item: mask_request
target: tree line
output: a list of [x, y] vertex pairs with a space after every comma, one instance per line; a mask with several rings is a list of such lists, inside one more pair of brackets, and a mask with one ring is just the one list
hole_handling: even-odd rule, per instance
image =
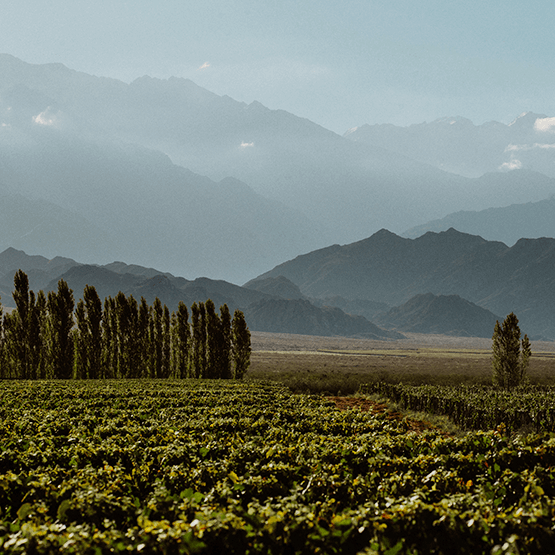
[[82, 297], [75, 305], [73, 292], [62, 278], [58, 283], [58, 289], [45, 294], [41, 289], [36, 295], [29, 287], [28, 276], [21, 270], [15, 273], [13, 297], [16, 306], [12, 312], [4, 314], [0, 303], [0, 379], [71, 379], [164, 378], [242, 379], [250, 364], [251, 343], [249, 330], [242, 311], [236, 309], [232, 319], [228, 306], [222, 305], [218, 313], [212, 300], [192, 304], [190, 310], [180, 301], [177, 310], [172, 312], [157, 297], [151, 306], [142, 296], [140, 301], [121, 292], [114, 297], [108, 297], [102, 302], [95, 288], [87, 284]]

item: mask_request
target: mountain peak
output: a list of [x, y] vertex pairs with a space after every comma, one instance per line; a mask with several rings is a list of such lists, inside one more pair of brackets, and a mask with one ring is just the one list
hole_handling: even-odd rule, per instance
[[515, 120], [508, 124], [508, 127], [521, 128], [533, 128], [534, 124], [537, 119], [543, 119], [547, 117], [545, 114], [538, 114], [530, 111], [521, 113]]

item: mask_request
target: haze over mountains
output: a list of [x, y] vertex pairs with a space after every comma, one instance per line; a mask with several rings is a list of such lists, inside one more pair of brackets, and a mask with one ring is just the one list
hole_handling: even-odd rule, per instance
[[399, 127], [392, 125], [364, 125], [347, 131], [344, 136], [353, 141], [371, 146], [379, 146], [446, 171], [469, 177], [478, 177], [486, 173], [519, 169], [529, 169], [555, 178], [554, 154], [555, 150], [555, 118], [530, 112], [522, 114], [508, 125], [493, 121], [475, 126], [470, 120], [460, 117], [447, 117], [438, 119], [430, 123], [417, 124], [406, 127]]
[[479, 211], [461, 211], [450, 214], [441, 219], [428, 222], [405, 231], [402, 235], [409, 238], [416, 238], [430, 231], [439, 232], [454, 228], [462, 232], [479, 235], [485, 239], [504, 242], [511, 246], [521, 238], [555, 237], [555, 195], [542, 201], [517, 204], [499, 208], [490, 208]]
[[[211, 298], [245, 310], [261, 330], [378, 335], [373, 322], [402, 331], [414, 329], [484, 335], [493, 318], [515, 310], [529, 336], [555, 338], [554, 246], [555, 226], [555, 118], [542, 114], [525, 113], [509, 125], [493, 122], [477, 126], [462, 118], [447, 118], [408, 127], [361, 125], [342, 136], [282, 110], [271, 110], [256, 102], [247, 104], [209, 92], [189, 80], [140, 78], [130, 83], [79, 73], [60, 64], [32, 65], [2, 53], [0, 63], [0, 251], [28, 266], [30, 257], [18, 255], [14, 248], [39, 256], [28, 269], [35, 288], [53, 288], [62, 274], [78, 295], [86, 283], [94, 283], [102, 296], [116, 294], [115, 288], [150, 301], [156, 296], [170, 306]], [[11, 290], [10, 271], [2, 273], [0, 291], [5, 300]], [[449, 311], [469, 319], [461, 328], [449, 318]]]
[[[159, 268], [189, 278], [205, 276], [241, 283], [294, 256], [335, 243], [348, 243], [368, 237], [383, 227], [397, 233], [461, 210], [475, 210], [541, 201], [555, 193], [555, 171], [549, 171], [554, 159], [552, 118], [530, 114], [520, 118], [512, 125], [494, 124], [476, 127], [465, 121], [424, 124], [418, 128], [367, 129], [363, 126], [343, 137], [309, 121], [280, 110], [270, 110], [255, 101], [249, 105], [206, 91], [189, 80], [140, 78], [130, 84], [73, 71], [60, 64], [31, 65], [8, 55], [0, 55], [0, 193], [1, 249], [11, 246], [50, 257], [61, 255], [88, 262], [107, 263], [116, 259]], [[521, 168], [507, 173], [492, 173], [500, 169]], [[471, 169], [472, 153], [480, 153]], [[428, 152], [438, 148], [438, 160]]]

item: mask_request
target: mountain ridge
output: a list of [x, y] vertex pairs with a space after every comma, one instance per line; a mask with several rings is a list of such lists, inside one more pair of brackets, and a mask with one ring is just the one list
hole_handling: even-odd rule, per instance
[[522, 204], [513, 204], [507, 207], [495, 208], [489, 208], [479, 211], [460, 211], [450, 214], [443, 218], [425, 223], [405, 231], [402, 236], [408, 238], [415, 238], [429, 231], [440, 232], [452, 227], [462, 232], [476, 234], [490, 240], [501, 241], [509, 245], [513, 245], [522, 237], [532, 238], [549, 237], [555, 237], [555, 195], [544, 200]]
[[496, 321], [500, 321], [504, 319], [456, 295], [436, 295], [429, 293], [416, 295], [402, 305], [392, 308], [387, 312], [376, 317], [374, 321], [377, 325], [404, 332], [461, 336], [469, 336], [491, 338]]
[[503, 315], [515, 312], [530, 336], [555, 338], [555, 238], [521, 239], [512, 248], [500, 242], [488, 241], [480, 237], [462, 233], [452, 229], [438, 233], [429, 232], [416, 239], [401, 238], [383, 230], [363, 241], [329, 250], [318, 251], [301, 256], [280, 265], [244, 285], [251, 287], [259, 280], [281, 275], [295, 283], [306, 297], [324, 298], [336, 295], [349, 299], [362, 299], [385, 302], [392, 306], [402, 305], [416, 295], [424, 293], [439, 295], [456, 295], [496, 314]]
[[[231, 176], [247, 184], [258, 194], [303, 213], [307, 221], [317, 222], [319, 229], [312, 237], [313, 244], [300, 243], [308, 234], [299, 229], [297, 233], [297, 253], [335, 242], [351, 242], [386, 226], [398, 233], [408, 228], [445, 215], [457, 209], [473, 210], [523, 200], [522, 187], [508, 186], [509, 178], [489, 176], [474, 180], [451, 174], [435, 166], [385, 148], [383, 144], [369, 145], [342, 137], [305, 118], [301, 118], [282, 110], [271, 110], [256, 102], [246, 104], [210, 92], [186, 80], [143, 77], [130, 84], [88, 75], [59, 67], [35, 66], [10, 57], [9, 62], [0, 56], [0, 69], [5, 77], [0, 87], [0, 99], [14, 86], [27, 86], [35, 96], [29, 104], [2, 116], [12, 133], [37, 131], [36, 126], [49, 127], [74, 138], [78, 132], [99, 140], [132, 144], [165, 153], [173, 163], [216, 181]], [[528, 189], [538, 195], [555, 192], [555, 182], [528, 176]], [[271, 249], [267, 248], [259, 253], [267, 256]], [[260, 266], [250, 273], [257, 275]], [[2, 70], [10, 65], [10, 73]], [[263, 233], [263, 225], [256, 230]]]
[[253, 331], [277, 330], [281, 333], [310, 333], [314, 335], [334, 335], [354, 337], [370, 337], [383, 339], [400, 338], [401, 334], [380, 329], [362, 316], [353, 316], [337, 308], [316, 306], [304, 299], [288, 300], [273, 294], [241, 287], [225, 281], [200, 278], [189, 280], [149, 268], [117, 262], [103, 266], [78, 263], [73, 260], [59, 257], [51, 260], [41, 256], [31, 256], [10, 247], [0, 254], [0, 292], [5, 306], [10, 307], [16, 306], [9, 292], [13, 286], [13, 278], [18, 269], [24, 269], [29, 278], [29, 288], [35, 291], [42, 290], [46, 292], [57, 290], [58, 283], [62, 278], [74, 293], [75, 300], [79, 299], [86, 285], [94, 286], [100, 298], [115, 297], [120, 290], [127, 296], [132, 295], [138, 300], [143, 297], [150, 305], [157, 298], [171, 310], [176, 310], [180, 301], [190, 307], [195, 302], [204, 302], [210, 298], [217, 307], [226, 304], [232, 312], [236, 309], [241, 309], [253, 319], [247, 323]]

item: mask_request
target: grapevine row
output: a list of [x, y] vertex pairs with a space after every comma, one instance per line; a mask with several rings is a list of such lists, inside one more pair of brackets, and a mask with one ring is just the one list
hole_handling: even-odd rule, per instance
[[495, 428], [502, 424], [510, 431], [526, 430], [555, 432], [555, 387], [535, 386], [521, 386], [509, 391], [491, 386], [479, 385], [461, 385], [449, 387], [445, 386], [422, 385], [418, 386], [379, 382], [361, 385], [361, 393], [376, 394], [397, 403], [404, 409], [448, 416], [454, 423], [465, 429], [486, 430]]
[[253, 383], [213, 381], [2, 382], [0, 386], [0, 549], [4, 553], [95, 553], [99, 552], [172, 553], [401, 553], [488, 554], [510, 548], [513, 552], [547, 554], [555, 543], [555, 437], [550, 434], [508, 437], [501, 430], [471, 433], [455, 439], [432, 429], [421, 434], [408, 432], [406, 423], [359, 410], [340, 411], [324, 398], [292, 394], [282, 387]]

